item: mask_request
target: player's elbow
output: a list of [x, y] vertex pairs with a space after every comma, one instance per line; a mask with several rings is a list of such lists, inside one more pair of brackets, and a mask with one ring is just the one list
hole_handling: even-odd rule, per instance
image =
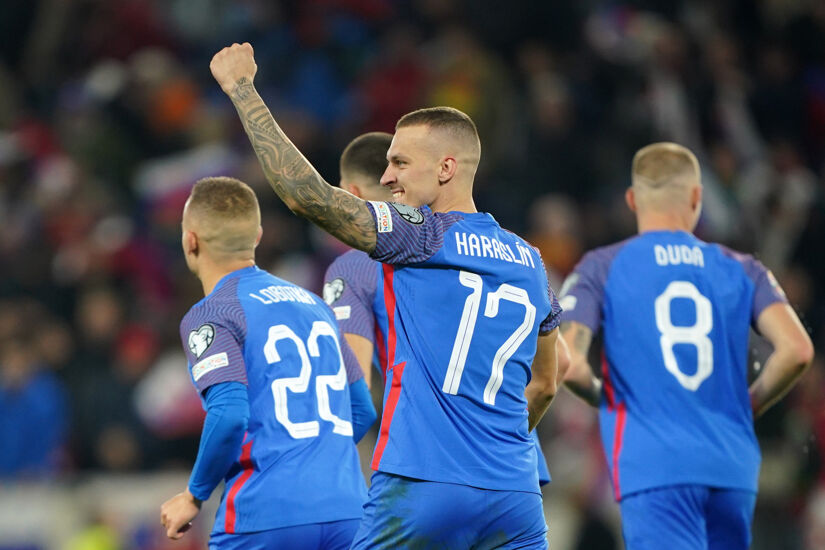
[[536, 377], [534, 376], [529, 385], [532, 387], [532, 393], [538, 397], [549, 400], [556, 396], [558, 385], [555, 376], [540, 376]]
[[365, 413], [364, 423], [365, 427], [366, 427], [364, 431], [366, 431], [374, 425], [378, 418], [377, 412], [374, 407], [368, 409]]
[[281, 198], [285, 205], [295, 214], [302, 217], [307, 217], [308, 213], [308, 210], [305, 205], [294, 197], [290, 196], [285, 196]]
[[814, 348], [811, 340], [807, 333], [802, 333], [791, 345], [791, 352], [794, 358], [794, 363], [800, 374], [812, 363], [814, 355]]
[[569, 350], [563, 339], [559, 339], [557, 346], [557, 374], [556, 378], [557, 382], [563, 381], [566, 377], [572, 363], [570, 351]]

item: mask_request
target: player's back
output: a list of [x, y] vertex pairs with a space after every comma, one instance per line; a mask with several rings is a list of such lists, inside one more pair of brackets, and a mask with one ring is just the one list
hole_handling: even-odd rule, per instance
[[601, 266], [605, 294], [602, 307], [606, 363], [601, 427], [618, 497], [647, 488], [688, 483], [755, 491], [760, 459], [754, 431], [747, 382], [747, 348], [750, 324], [754, 319], [755, 281], [767, 272], [752, 258], [737, 254], [718, 245], [705, 243], [685, 232], [658, 231], [646, 233], [612, 247], [595, 251], [581, 263]]
[[[332, 312], [317, 295], [254, 267], [235, 272], [223, 279], [211, 294], [193, 307], [184, 319], [182, 327], [194, 327], [206, 322], [192, 332], [214, 333], [226, 329], [240, 343], [248, 382], [250, 416], [241, 456], [226, 478], [226, 489], [215, 527], [232, 525], [234, 532], [257, 531], [287, 526], [359, 518], [366, 494], [352, 433], [350, 405], [346, 373], [338, 344], [339, 332]], [[223, 368], [224, 360], [213, 356], [191, 368], [196, 382], [214, 369]], [[207, 337], [200, 346], [212, 344]]]
[[[387, 374], [384, 414], [373, 461], [374, 469], [419, 479], [464, 484], [482, 488], [538, 492], [535, 448], [528, 433], [525, 388], [529, 380], [540, 325], [551, 312], [546, 275], [537, 251], [519, 237], [502, 229], [488, 213], [432, 213], [426, 208], [415, 210], [392, 206], [406, 214], [403, 221], [391, 212], [399, 235], [391, 238], [411, 241], [410, 254], [397, 254], [398, 240], [384, 252], [381, 232], [374, 257], [395, 263], [382, 265], [375, 307], [377, 321], [386, 340]], [[381, 206], [375, 207], [381, 222]]]

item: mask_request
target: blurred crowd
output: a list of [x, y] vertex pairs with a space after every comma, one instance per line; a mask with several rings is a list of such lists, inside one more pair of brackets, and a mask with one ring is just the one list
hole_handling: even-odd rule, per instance
[[[556, 290], [586, 249], [630, 236], [636, 227], [622, 200], [635, 150], [654, 140], [674, 140], [695, 150], [702, 166], [706, 200], [698, 236], [754, 254], [773, 270], [812, 335], [817, 350], [825, 349], [825, 12], [822, 0], [547, 1], [439, 0], [3, 0], [0, 27], [0, 480], [64, 479], [86, 471], [139, 472], [192, 464], [203, 412], [188, 379], [177, 328], [183, 313], [203, 295], [197, 280], [187, 272], [180, 250], [180, 213], [191, 184], [201, 176], [221, 174], [239, 177], [257, 189], [264, 215], [264, 237], [257, 256], [261, 267], [317, 291], [326, 266], [344, 248], [287, 211], [267, 186], [233, 108], [209, 75], [210, 56], [231, 42], [252, 42], [258, 66], [256, 85], [282, 127], [327, 180], [336, 184], [338, 156], [348, 141], [364, 131], [392, 131], [398, 116], [421, 106], [450, 105], [467, 112], [478, 123], [484, 154], [475, 189], [477, 205], [540, 248]], [[825, 548], [825, 366], [821, 354], [800, 386], [756, 424], [765, 457], [753, 548]], [[554, 479], [549, 498], [565, 498], [580, 510], [580, 548], [611, 548], [610, 506], [594, 415], [573, 399], [562, 397], [540, 427]], [[754, 336], [754, 363], [770, 351]]]

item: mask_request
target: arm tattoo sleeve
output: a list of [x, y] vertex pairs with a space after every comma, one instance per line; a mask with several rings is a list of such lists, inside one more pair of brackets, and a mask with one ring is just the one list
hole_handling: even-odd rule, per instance
[[376, 247], [376, 230], [374, 220], [366, 202], [338, 188], [329, 185], [292, 143], [277, 124], [251, 82], [241, 77], [230, 95], [266, 177], [272, 188], [290, 209], [309, 220], [350, 246], [369, 253]]
[[573, 338], [571, 344], [576, 351], [586, 357], [592, 340], [592, 331], [587, 327], [579, 323], [569, 322], [562, 323], [560, 328], [562, 334], [566, 335], [573, 330]]

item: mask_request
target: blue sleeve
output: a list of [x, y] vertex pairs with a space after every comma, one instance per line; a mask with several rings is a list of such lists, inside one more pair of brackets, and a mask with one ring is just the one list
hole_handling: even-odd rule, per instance
[[249, 416], [249, 405], [246, 385], [239, 382], [223, 382], [209, 387], [205, 393], [207, 415], [204, 422], [197, 458], [189, 480], [189, 491], [198, 499], [204, 501], [208, 499], [214, 489], [225, 476], [239, 455]]
[[352, 413], [353, 431], [353, 437], [356, 443], [360, 441], [365, 434], [377, 419], [377, 413], [374, 407], [369, 390], [364, 379], [362, 378], [350, 385], [350, 393]]
[[379, 264], [360, 251], [351, 251], [336, 259], [327, 269], [323, 291], [323, 298], [332, 308], [342, 332], [359, 335], [374, 343], [375, 335], [375, 321], [372, 312], [372, 303], [375, 297]]

